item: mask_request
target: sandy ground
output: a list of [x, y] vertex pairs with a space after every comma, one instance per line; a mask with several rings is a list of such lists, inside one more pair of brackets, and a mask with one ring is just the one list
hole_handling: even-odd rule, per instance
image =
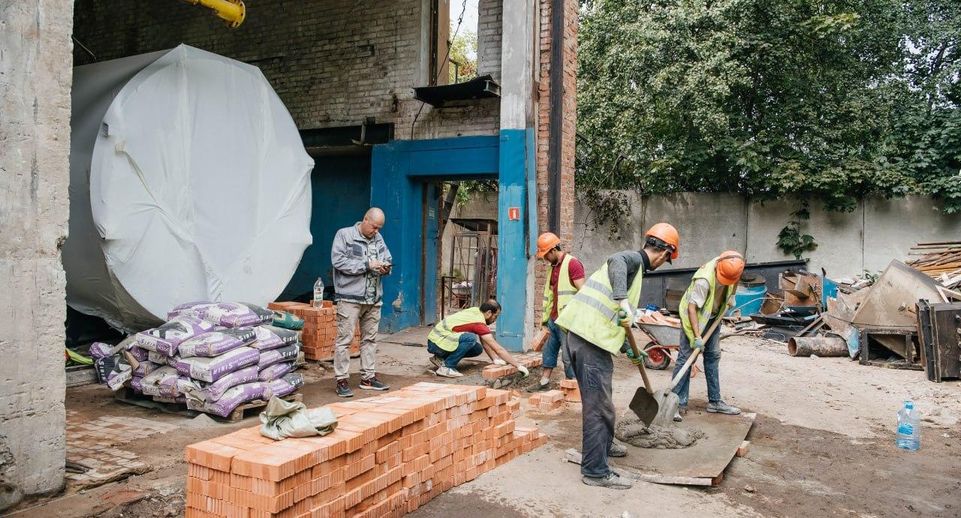
[[[548, 415], [527, 411], [521, 421], [535, 424], [550, 435], [551, 443], [438, 497], [413, 515], [421, 517], [544, 516], [699, 516], [961, 516], [961, 383], [933, 384], [920, 372], [863, 366], [843, 358], [798, 358], [787, 356], [785, 345], [742, 336], [722, 340], [721, 384], [725, 400], [759, 416], [747, 438], [752, 442], [748, 456], [733, 460], [720, 487], [701, 489], [638, 482], [630, 491], [605, 490], [581, 485], [578, 467], [563, 460], [563, 450], [580, 445], [580, 410], [576, 406]], [[68, 390], [67, 405], [76, 419], [91, 420], [104, 415], [124, 415], [178, 423], [181, 430], [125, 445], [153, 467], [150, 473], [82, 492], [68, 487], [64, 495], [25, 504], [9, 516], [174, 516], [183, 513], [184, 445], [257, 423], [255, 417], [237, 425], [207, 424], [192, 426], [189, 419], [115, 403], [107, 389], [95, 385]], [[424, 328], [383, 337], [379, 369], [385, 382], [397, 387], [424, 380], [440, 381], [427, 370], [426, 350], [409, 344], [423, 344]], [[924, 415], [921, 451], [912, 453], [900, 451], [893, 444], [896, 413], [904, 399], [913, 399]], [[303, 389], [305, 402], [313, 407], [334, 401], [332, 374], [315, 365], [307, 371], [308, 385]], [[626, 358], [617, 360], [613, 393], [617, 407], [624, 409], [641, 380]], [[703, 411], [706, 395], [702, 376], [693, 380], [691, 412]], [[650, 373], [655, 388], [668, 383], [668, 371]], [[465, 382], [479, 381], [479, 365], [466, 368]], [[630, 455], [645, 455], [643, 450], [631, 448]]]

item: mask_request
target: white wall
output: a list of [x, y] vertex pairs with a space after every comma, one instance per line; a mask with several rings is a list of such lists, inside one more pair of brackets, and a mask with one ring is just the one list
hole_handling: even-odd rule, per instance
[[[609, 254], [624, 249], [639, 249], [645, 229], [660, 221], [668, 221], [678, 228], [681, 236], [680, 258], [672, 267], [697, 267], [727, 248], [745, 252], [748, 262], [762, 262], [792, 259], [777, 248], [777, 236], [797, 207], [797, 201], [788, 199], [757, 203], [732, 194], [691, 193], [646, 197], [626, 192], [632, 210], [628, 220], [621, 226], [621, 239], [610, 240], [606, 226], [595, 227], [585, 203], [576, 203], [573, 252], [591, 269], [598, 267]], [[811, 201], [811, 219], [802, 226], [802, 231], [814, 236], [819, 248], [802, 256], [809, 259], [809, 268], [816, 271], [823, 267], [831, 277], [855, 276], [866, 269], [875, 272], [881, 270], [893, 259], [906, 260], [911, 246], [924, 241], [961, 240], [961, 215], [944, 215], [936, 201], [923, 197], [909, 197], [894, 200], [872, 199], [859, 203], [855, 211], [847, 213], [825, 211], [819, 202]]]

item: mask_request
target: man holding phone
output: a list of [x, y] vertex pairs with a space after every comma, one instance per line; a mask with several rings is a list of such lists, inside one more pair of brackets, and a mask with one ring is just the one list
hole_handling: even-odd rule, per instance
[[376, 341], [383, 302], [381, 277], [390, 274], [392, 266], [392, 257], [379, 231], [384, 227], [385, 215], [381, 209], [372, 206], [365, 214], [361, 222], [339, 230], [334, 237], [331, 253], [336, 300], [338, 335], [335, 345], [334, 366], [337, 394], [342, 397], [353, 397], [349, 382], [350, 357], [349, 348], [359, 321], [361, 336], [360, 358], [361, 362], [361, 389], [384, 391], [390, 388], [376, 378]]

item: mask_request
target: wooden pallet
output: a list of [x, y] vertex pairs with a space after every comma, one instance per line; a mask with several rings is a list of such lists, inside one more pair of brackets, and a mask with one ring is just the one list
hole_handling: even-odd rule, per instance
[[[128, 387], [124, 387], [113, 395], [116, 401], [140, 407], [188, 417], [195, 417], [204, 412], [188, 409], [182, 404], [163, 403], [155, 401], [149, 396], [137, 393]], [[210, 417], [218, 421], [234, 423], [249, 417], [246, 412], [264, 408], [268, 403], [263, 400], [255, 400], [239, 405], [228, 417], [221, 417], [209, 413]], [[285, 401], [302, 402], [302, 393], [296, 392], [280, 398]]]
[[[239, 405], [227, 418], [222, 418], [212, 415], [210, 416], [221, 421], [234, 423], [245, 419], [247, 412], [255, 410], [259, 412], [262, 409], [267, 406], [267, 401], [261, 400], [255, 400]], [[296, 392], [279, 398], [289, 402], [302, 402], [302, 393]]]

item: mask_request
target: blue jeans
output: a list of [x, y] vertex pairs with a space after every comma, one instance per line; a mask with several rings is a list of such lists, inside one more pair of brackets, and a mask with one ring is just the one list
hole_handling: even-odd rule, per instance
[[462, 359], [466, 357], [475, 357], [480, 355], [484, 350], [480, 342], [478, 335], [474, 333], [464, 332], [459, 338], [459, 343], [457, 348], [453, 351], [445, 351], [431, 341], [428, 341], [427, 348], [428, 352], [443, 359], [446, 367], [451, 368], [455, 368]]
[[[705, 377], [707, 382], [708, 400], [713, 403], [721, 400], [719, 377], [719, 365], [721, 354], [719, 342], [720, 330], [716, 330], [704, 345], [701, 355], [704, 363]], [[683, 329], [681, 329], [679, 353], [672, 376], [676, 375], [693, 351], [689, 341]], [[682, 378], [674, 389], [679, 398], [680, 406], [686, 406], [688, 402], [691, 370], [689, 369]]]
[[546, 324], [549, 334], [546, 342], [542, 351], [542, 367], [552, 369], [557, 367], [559, 353], [563, 353], [563, 362], [565, 366], [565, 377], [568, 379], [575, 379], [575, 374], [571, 362], [569, 352], [566, 345], [565, 334], [556, 324], [554, 320], [550, 319]]

